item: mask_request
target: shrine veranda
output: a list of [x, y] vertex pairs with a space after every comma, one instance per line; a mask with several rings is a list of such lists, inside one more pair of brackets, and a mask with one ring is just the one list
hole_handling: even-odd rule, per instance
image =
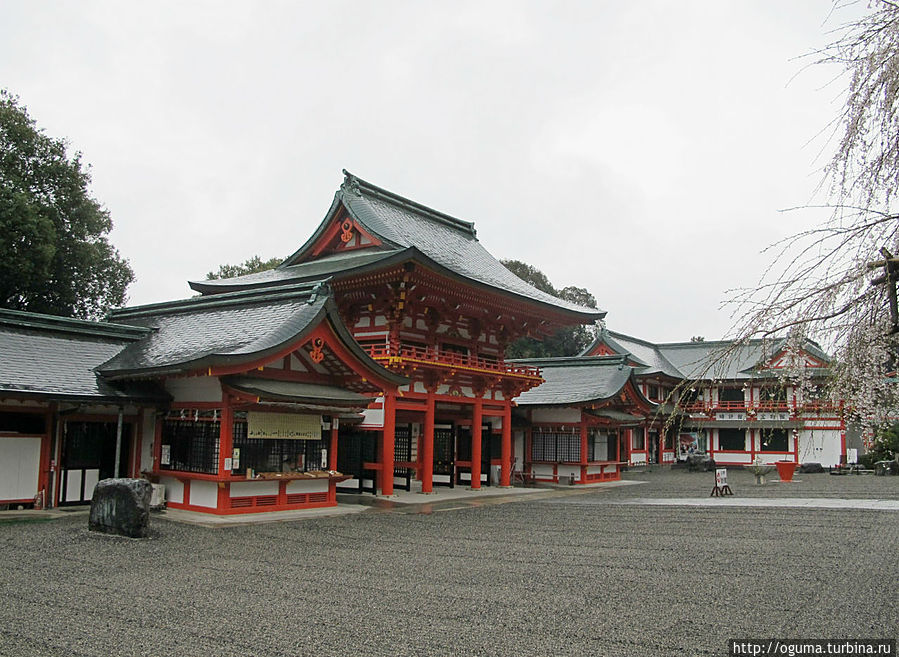
[[[336, 505], [337, 489], [390, 496], [396, 487], [432, 494], [436, 486], [484, 486], [536, 482], [583, 484], [620, 479], [622, 467], [650, 463], [671, 464], [697, 449], [730, 466], [782, 460], [837, 465], [846, 459], [846, 429], [840, 405], [774, 384], [785, 361], [781, 346], [746, 345], [728, 371], [707, 377], [700, 368], [723, 343], [654, 344], [602, 329], [593, 345], [576, 357], [512, 361], [505, 358], [506, 345], [521, 337], [542, 338], [565, 326], [595, 323], [607, 314], [550, 296], [513, 275], [478, 242], [474, 226], [347, 174], [324, 219], [311, 237], [276, 269], [231, 279], [190, 282], [198, 297], [113, 311], [103, 323], [0, 310], [0, 505], [51, 506], [87, 503], [98, 480], [114, 476], [145, 476], [164, 486], [170, 507], [215, 514], [255, 513]], [[810, 375], [825, 377], [829, 358], [812, 342], [802, 349]], [[676, 410], [665, 402], [678, 383], [696, 378], [700, 390]], [[667, 422], [674, 412], [683, 414], [677, 423]]]

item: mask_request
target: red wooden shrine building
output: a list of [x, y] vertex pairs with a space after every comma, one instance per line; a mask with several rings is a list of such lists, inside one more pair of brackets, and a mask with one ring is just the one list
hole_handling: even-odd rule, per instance
[[628, 465], [628, 437], [637, 427], [657, 421], [659, 405], [647, 399], [636, 376], [636, 371], [623, 356], [566, 357], [515, 361], [540, 368], [546, 383], [522, 394], [517, 400], [516, 414], [522, 417], [519, 451], [524, 464], [523, 474], [528, 480], [580, 484], [620, 479], [621, 467]]
[[345, 172], [346, 177], [322, 223], [308, 241], [275, 270], [224, 280], [192, 282], [190, 287], [208, 297], [250, 289], [274, 294], [283, 286], [328, 276], [341, 319], [361, 347], [388, 370], [408, 378], [410, 383], [387, 389], [366, 411], [362, 425], [341, 430], [337, 469], [354, 475], [354, 485], [375, 487], [388, 496], [396, 484], [409, 487], [414, 479], [421, 480], [421, 492], [431, 492], [435, 484], [467, 483], [475, 489], [490, 481], [490, 467], [498, 467], [500, 485], [509, 485], [512, 463], [512, 410], [515, 397], [543, 382], [538, 366], [505, 361], [505, 346], [521, 336], [543, 337], [566, 325], [594, 322], [606, 313], [578, 306], [539, 291], [512, 274], [478, 242], [474, 226], [377, 187]]

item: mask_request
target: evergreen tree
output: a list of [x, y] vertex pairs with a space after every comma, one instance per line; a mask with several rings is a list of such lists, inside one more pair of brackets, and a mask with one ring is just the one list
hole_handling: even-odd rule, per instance
[[95, 319], [103, 316], [110, 308], [122, 305], [134, 274], [128, 263], [108, 241], [107, 235], [113, 227], [110, 215], [90, 193], [90, 175], [78, 152], [69, 156], [65, 140], [51, 138], [38, 128], [19, 99], [5, 90], [0, 90], [0, 307], [74, 317]]
[[[539, 358], [577, 355], [595, 339], [595, 327], [591, 326], [577, 325], [561, 329], [541, 341], [531, 338], [522, 338], [508, 345], [506, 351], [506, 358]], [[595, 297], [585, 288], [569, 286], [557, 291], [542, 271], [526, 263], [516, 260], [501, 260], [502, 264], [514, 274], [542, 291], [562, 299], [585, 307], [597, 308]]]

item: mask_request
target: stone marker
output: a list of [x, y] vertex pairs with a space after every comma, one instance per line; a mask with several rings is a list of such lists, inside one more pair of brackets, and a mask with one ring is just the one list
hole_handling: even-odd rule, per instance
[[149, 507], [152, 490], [151, 483], [143, 479], [117, 478], [119, 479], [104, 479], [97, 484], [92, 497], [89, 520], [89, 530], [137, 538], [146, 537], [148, 533]]

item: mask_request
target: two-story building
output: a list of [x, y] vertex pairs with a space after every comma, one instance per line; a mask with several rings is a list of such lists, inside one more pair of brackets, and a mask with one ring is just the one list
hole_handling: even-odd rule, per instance
[[[636, 377], [644, 396], [662, 404], [662, 413], [650, 418], [641, 426], [630, 428], [623, 455], [630, 464], [673, 462], [684, 457], [689, 449], [705, 451], [719, 464], [748, 465], [758, 458], [766, 464], [782, 460], [820, 463], [825, 466], [837, 465], [845, 459], [845, 423], [841, 403], [827, 398], [823, 391], [830, 359], [815, 342], [806, 340], [797, 350], [789, 350], [785, 340], [752, 340], [740, 345], [724, 341], [706, 341], [656, 344], [604, 329], [583, 355], [621, 355], [636, 369]], [[802, 386], [792, 383], [787, 368], [795, 369], [797, 364], [809, 384]], [[673, 422], [668, 422], [671, 411], [680, 413]], [[678, 431], [664, 431], [663, 426], [676, 427]]]

